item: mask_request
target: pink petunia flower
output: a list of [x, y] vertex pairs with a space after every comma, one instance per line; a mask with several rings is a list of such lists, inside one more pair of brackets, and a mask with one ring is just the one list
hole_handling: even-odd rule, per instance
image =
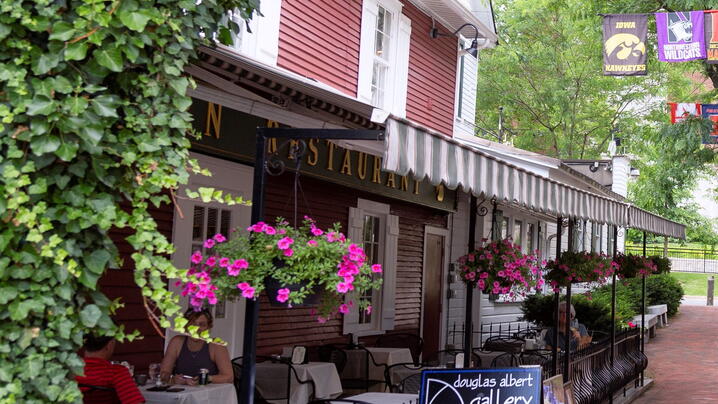
[[327, 322], [327, 319], [325, 317], [319, 316], [318, 315], [317, 320], [318, 322], [323, 324]]
[[370, 305], [368, 306], [367, 306], [366, 310], [366, 314], [371, 314], [372, 310], [372, 306]]
[[237, 288], [244, 291], [246, 289], [251, 286], [246, 282], [242, 282], [237, 285]]
[[339, 312], [343, 314], [346, 314], [350, 312], [349, 307], [345, 304], [343, 304], [339, 306]]
[[209, 249], [214, 247], [215, 243], [216, 242], [212, 239], [207, 239], [204, 243], [204, 248], [205, 248]]
[[225, 268], [229, 266], [230, 264], [230, 259], [226, 257], [222, 257], [219, 261], [219, 266]]
[[382, 266], [379, 264], [374, 264], [371, 266], [372, 272], [377, 273], [381, 273], [382, 271]]
[[311, 231], [311, 233], [315, 236], [319, 236], [323, 234], [323, 231], [320, 229], [316, 227], [312, 226]]
[[218, 242], [216, 243], [221, 243], [226, 241], [226, 238], [220, 233], [218, 233], [213, 236], [214, 241]]
[[269, 235], [275, 235], [276, 233], [276, 229], [273, 227], [268, 225], [264, 227], [264, 232]]
[[349, 286], [347, 283], [343, 282], [339, 282], [337, 285], [337, 291], [340, 293], [347, 293], [348, 289], [349, 291]]
[[307, 243], [307, 245], [312, 246], [317, 246], [318, 244], [316, 240], [309, 240]]
[[249, 264], [248, 263], [245, 259], [239, 259], [234, 261], [233, 265], [239, 268], [240, 269], [244, 269], [248, 268]]
[[283, 250], [283, 254], [288, 257], [291, 257], [293, 254], [293, 250], [290, 248], [288, 248]]
[[195, 251], [191, 257], [191, 262], [195, 264], [199, 264], [202, 261], [203, 257], [203, 256], [200, 251]]
[[276, 300], [282, 303], [286, 302], [289, 298], [290, 290], [287, 288], [282, 288], [277, 291], [277, 293]]
[[251, 287], [248, 287], [242, 290], [242, 296], [246, 298], [250, 298], [250, 299], [254, 297], [255, 288]]
[[291, 238], [289, 237], [285, 237], [277, 241], [277, 245], [279, 249], [284, 250], [288, 249], [294, 242], [295, 241]]
[[216, 264], [216, 257], [214, 256], [210, 256], [205, 262], [206, 265], [210, 267], [214, 267]]

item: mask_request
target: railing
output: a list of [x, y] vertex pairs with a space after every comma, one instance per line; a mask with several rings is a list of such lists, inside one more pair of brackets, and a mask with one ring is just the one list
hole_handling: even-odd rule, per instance
[[[685, 272], [718, 273], [718, 251], [705, 245], [703, 249], [691, 248], [669, 247], [666, 252], [668, 257], [671, 261], [671, 265], [672, 271]], [[652, 245], [646, 247], [646, 254], [650, 256], [653, 255], [664, 256], [664, 246], [656, 245]], [[641, 255], [643, 252], [642, 246], [632, 245], [626, 245], [626, 252], [629, 253]]]
[[[495, 336], [502, 336], [511, 337], [518, 333], [531, 329], [535, 327], [528, 323], [523, 321], [511, 321], [509, 322], [495, 322], [484, 324], [483, 322], [477, 330], [472, 329], [472, 335], [479, 335], [479, 340], [481, 344], [489, 338]], [[464, 324], [457, 325], [455, 322], [450, 328], [447, 334], [447, 343], [456, 348], [460, 348], [463, 344]]]

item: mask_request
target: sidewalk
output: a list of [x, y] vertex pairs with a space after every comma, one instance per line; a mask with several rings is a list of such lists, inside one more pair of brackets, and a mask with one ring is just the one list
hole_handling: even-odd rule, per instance
[[718, 403], [718, 389], [715, 384], [718, 377], [718, 307], [681, 305], [679, 314], [670, 319], [670, 326], [657, 330], [657, 336], [646, 345], [646, 351], [649, 361], [648, 369], [646, 375], [654, 380], [654, 385], [633, 403], [640, 404], [695, 403]]

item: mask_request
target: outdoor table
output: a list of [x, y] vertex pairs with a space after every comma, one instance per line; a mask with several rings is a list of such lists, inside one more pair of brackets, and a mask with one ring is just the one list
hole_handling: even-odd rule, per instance
[[[325, 362], [310, 362], [306, 364], [296, 364], [292, 365], [296, 371], [298, 378], [303, 381], [313, 380], [315, 388], [314, 398], [320, 399], [337, 398], [343, 391], [336, 367], [333, 363]], [[286, 391], [288, 371], [288, 365], [284, 363], [268, 362], [261, 362], [256, 364], [256, 388], [263, 397], [277, 397], [277, 391]], [[299, 383], [292, 373], [291, 378], [290, 404], [308, 404], [312, 392], [310, 383]], [[266, 400], [270, 403], [277, 404], [287, 403], [287, 400]]]
[[154, 391], [147, 391], [147, 389], [154, 386], [148, 385], [140, 387], [141, 392], [146, 401], [146, 404], [237, 404], [237, 397], [235, 388], [232, 383], [219, 383], [200, 386], [178, 385], [172, 386], [178, 388], [183, 388], [184, 390], [180, 392]]
[[350, 400], [356, 400], [374, 404], [418, 404], [419, 400], [418, 395], [410, 394], [387, 393], [369, 392], [346, 398]]
[[[374, 347], [366, 347], [365, 349], [371, 353], [377, 364], [390, 366], [391, 365], [401, 363], [413, 363], [411, 352], [408, 348]], [[366, 353], [363, 349], [345, 349], [347, 356], [347, 362], [342, 374], [342, 379], [362, 379], [365, 377]], [[385, 366], [375, 366], [369, 358], [369, 380], [385, 380], [384, 373]]]

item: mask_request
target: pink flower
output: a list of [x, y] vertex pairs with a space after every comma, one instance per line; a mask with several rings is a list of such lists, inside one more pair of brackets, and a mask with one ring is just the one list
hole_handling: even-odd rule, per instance
[[244, 259], [239, 259], [234, 261], [233, 266], [235, 266], [240, 269], [245, 269], [249, 267], [248, 262]]
[[330, 232], [326, 234], [327, 241], [331, 243], [332, 242], [334, 242], [338, 240], [338, 238], [335, 232]]
[[264, 232], [269, 235], [273, 235], [276, 234], [276, 229], [273, 227], [268, 225], [264, 227]]
[[238, 284], [237, 287], [238, 288], [243, 291], [250, 287], [250, 285], [246, 282], [242, 282]]
[[377, 273], [381, 273], [382, 271], [382, 266], [379, 264], [373, 264], [371, 267], [372, 272]]
[[286, 248], [288, 249], [284, 249], [283, 254], [288, 257], [291, 257], [293, 254], [293, 250], [290, 248]]
[[343, 304], [339, 306], [339, 312], [343, 314], [345, 314], [349, 313], [349, 307], [345, 304]]
[[316, 240], [309, 240], [307, 243], [307, 245], [312, 246], [317, 246], [318, 244]]
[[287, 288], [282, 288], [277, 291], [277, 293], [276, 300], [282, 303], [286, 302], [289, 298], [290, 290]]
[[230, 259], [226, 257], [221, 257], [219, 261], [219, 266], [225, 268], [230, 264]]
[[242, 290], [242, 296], [246, 298], [253, 298], [254, 296], [255, 288], [251, 287], [248, 287]]
[[205, 264], [210, 267], [214, 267], [216, 264], [216, 257], [212, 256], [205, 261]]
[[203, 257], [203, 256], [200, 251], [197, 251], [193, 253], [191, 257], [191, 262], [195, 264], [199, 264], [202, 261]]
[[489, 275], [488, 272], [481, 272], [479, 276], [480, 279], [484, 279], [488, 278]]
[[279, 249], [284, 250], [288, 249], [294, 242], [295, 241], [291, 238], [289, 237], [285, 237], [277, 241], [277, 245]]
[[484, 280], [479, 280], [477, 285], [480, 290], [481, 290], [485, 289], [486, 285]]
[[209, 249], [213, 247], [214, 247], [215, 243], [216, 242], [212, 239], [207, 239], [204, 243], [204, 248], [208, 248]]
[[500, 277], [506, 277], [506, 275], [505, 271], [498, 271], [497, 275]]
[[311, 233], [315, 236], [319, 236], [323, 234], [323, 231], [320, 229], [316, 227], [312, 226], [311, 231]]
[[217, 299], [213, 292], [208, 298], [208, 302], [211, 304], [216, 304], [218, 300]]
[[340, 293], [347, 293], [348, 289], [349, 291], [349, 286], [347, 283], [343, 282], [339, 282], [337, 285], [337, 291]]
[[318, 316], [317, 319], [318, 322], [323, 324], [327, 322], [327, 318], [320, 316]]
[[266, 225], [265, 223], [260, 221], [260, 222], [257, 223], [253, 225], [247, 230], [257, 232], [262, 232], [264, 229]]
[[366, 314], [371, 314], [372, 310], [372, 306], [370, 305], [368, 306], [367, 306], [366, 310]]
[[218, 242], [216, 243], [221, 243], [226, 241], [226, 238], [220, 233], [218, 233], [213, 236], [214, 241]]

